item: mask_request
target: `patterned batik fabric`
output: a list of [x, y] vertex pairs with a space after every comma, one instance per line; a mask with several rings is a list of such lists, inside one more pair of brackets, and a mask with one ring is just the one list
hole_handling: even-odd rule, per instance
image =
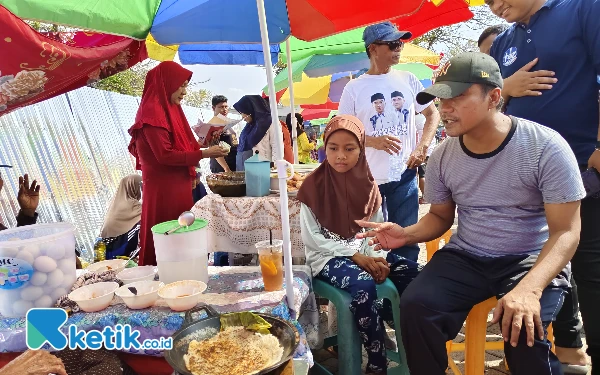
[[[352, 299], [349, 309], [353, 313], [356, 324], [368, 357], [367, 372], [385, 373], [387, 365], [383, 319], [390, 320], [392, 315], [389, 300], [385, 306], [377, 297], [376, 282], [368, 272], [362, 269], [350, 259], [343, 257], [336, 257], [329, 261], [317, 277], [335, 287], [348, 292]], [[400, 294], [406, 287], [418, 274], [422, 267], [416, 263], [388, 252], [387, 260], [391, 265], [389, 278], [396, 286]]]

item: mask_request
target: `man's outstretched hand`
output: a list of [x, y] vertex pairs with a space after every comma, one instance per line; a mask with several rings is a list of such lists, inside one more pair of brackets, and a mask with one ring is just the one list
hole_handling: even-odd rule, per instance
[[376, 245], [374, 249], [376, 250], [389, 249], [393, 249], [403, 247], [407, 242], [406, 234], [404, 229], [398, 225], [393, 223], [376, 223], [359, 220], [355, 222], [362, 227], [370, 230], [363, 233], [357, 233], [356, 238], [361, 239], [370, 238], [369, 243], [371, 246]]
[[30, 185], [28, 173], [23, 176], [19, 177], [19, 190], [17, 199], [22, 213], [26, 215], [31, 217], [35, 216], [35, 213], [39, 204], [39, 195], [40, 187], [35, 179]]

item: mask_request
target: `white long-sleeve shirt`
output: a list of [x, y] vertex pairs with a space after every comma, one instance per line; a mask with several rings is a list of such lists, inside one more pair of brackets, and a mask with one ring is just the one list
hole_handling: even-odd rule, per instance
[[253, 155], [258, 151], [260, 157], [273, 162], [277, 160], [276, 148], [274, 139], [271, 135], [271, 131], [267, 131], [265, 135], [261, 141], [257, 145], [253, 147]]
[[[368, 239], [361, 240], [353, 238], [345, 239], [321, 226], [310, 208], [302, 203], [300, 214], [301, 235], [305, 246], [306, 260], [306, 264], [311, 268], [313, 276], [317, 276], [324, 267], [328, 261], [336, 257], [351, 257], [358, 252], [365, 255], [373, 257], [381, 257], [386, 258], [388, 252], [383, 250], [375, 251], [372, 246], [368, 246]], [[383, 216], [380, 209], [371, 219], [372, 222], [383, 222]]]

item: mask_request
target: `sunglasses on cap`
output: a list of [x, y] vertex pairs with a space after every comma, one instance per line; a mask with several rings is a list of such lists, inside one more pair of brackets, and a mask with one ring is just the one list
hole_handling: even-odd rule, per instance
[[393, 51], [403, 47], [404, 44], [405, 43], [399, 40], [395, 40], [397, 41], [377, 41], [372, 44], [379, 45], [387, 45], [390, 50]]

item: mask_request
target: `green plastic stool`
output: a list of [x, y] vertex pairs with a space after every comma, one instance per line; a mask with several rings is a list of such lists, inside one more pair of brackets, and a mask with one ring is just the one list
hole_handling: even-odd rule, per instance
[[[360, 375], [362, 360], [362, 342], [352, 314], [349, 309], [351, 301], [350, 294], [316, 278], [313, 281], [314, 292], [321, 297], [327, 299], [335, 305], [337, 311], [338, 329], [338, 335], [325, 339], [324, 348], [338, 345], [338, 373], [345, 375]], [[409, 375], [404, 348], [403, 347], [400, 326], [400, 313], [399, 309], [400, 297], [396, 288], [390, 280], [386, 279], [384, 283], [377, 285], [378, 298], [384, 298], [389, 300], [392, 306], [398, 352], [387, 350], [387, 358], [397, 363], [398, 367], [388, 368], [388, 375]], [[310, 374], [321, 375], [331, 375], [333, 374], [317, 362]]]

